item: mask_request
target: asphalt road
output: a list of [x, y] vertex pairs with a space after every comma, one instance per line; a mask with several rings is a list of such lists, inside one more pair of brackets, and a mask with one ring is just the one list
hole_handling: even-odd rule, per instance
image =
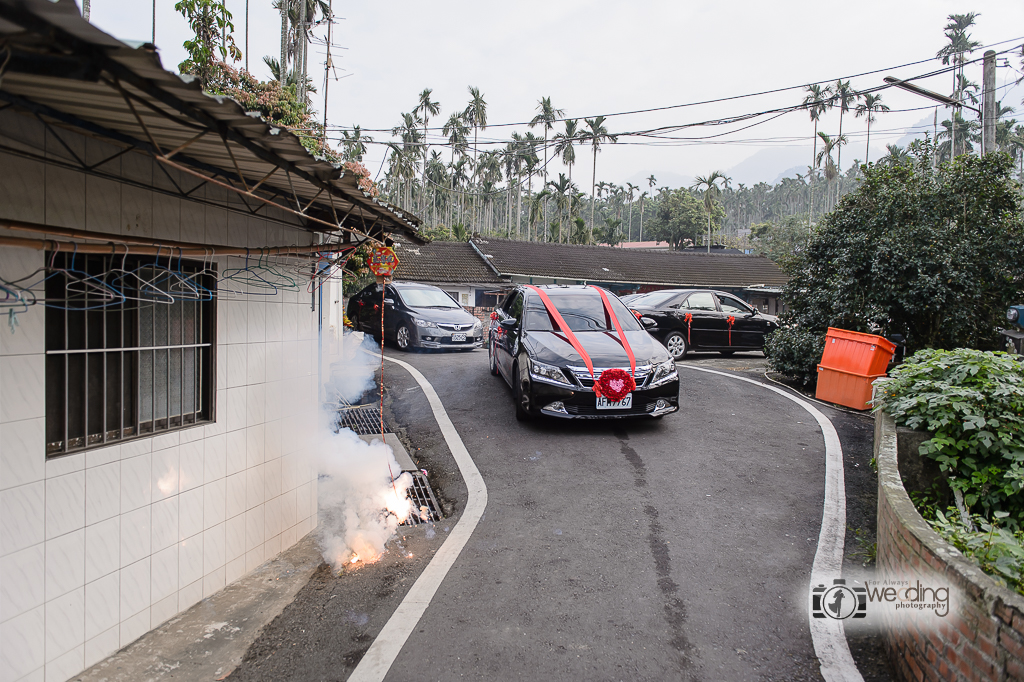
[[[387, 680], [820, 680], [807, 623], [805, 595], [822, 513], [824, 470], [823, 438], [810, 416], [790, 400], [725, 377], [681, 369], [682, 410], [659, 421], [515, 422], [511, 394], [504, 382], [486, 373], [486, 351], [458, 354], [389, 352], [417, 367], [433, 385], [489, 487], [487, 512], [388, 674]], [[432, 539], [421, 528], [403, 532], [399, 547], [378, 564], [337, 576], [323, 569], [258, 642], [232, 679], [345, 679], [445, 535], [443, 522]], [[411, 452], [431, 474], [437, 492], [445, 498], [450, 523], [457, 522], [466, 494], [421, 393], [405, 372], [391, 364], [387, 383], [394, 417], [404, 426]], [[741, 370], [759, 362], [742, 357], [704, 357], [681, 363]]]

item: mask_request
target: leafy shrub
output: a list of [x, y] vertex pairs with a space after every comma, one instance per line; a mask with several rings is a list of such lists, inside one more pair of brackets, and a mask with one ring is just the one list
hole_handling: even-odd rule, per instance
[[863, 185], [846, 196], [813, 230], [805, 247], [784, 264], [790, 277], [783, 294], [788, 308], [782, 323], [821, 333], [829, 327], [905, 338], [908, 352], [929, 348], [969, 347], [995, 351], [1003, 345], [998, 332], [1006, 308], [1024, 296], [1024, 215], [1020, 185], [1014, 178], [1013, 162], [1007, 154], [995, 153], [980, 157], [964, 155], [933, 170], [931, 146], [923, 146], [914, 163], [865, 167]]
[[[996, 520], [990, 522], [980, 515], [974, 515], [971, 520], [978, 529], [967, 528], [954, 507], [948, 517], [938, 510], [935, 511], [935, 519], [929, 522], [933, 529], [970, 559], [978, 563], [983, 570], [1002, 584], [1024, 595], [1024, 531], [1018, 530], [1014, 532], [998, 527]], [[1009, 515], [1005, 512], [994, 512], [996, 519], [1004, 519]]]
[[825, 332], [811, 331], [803, 328], [788, 326], [777, 329], [766, 341], [764, 349], [770, 367], [775, 371], [798, 380], [804, 385], [814, 384], [817, 380], [817, 365], [821, 358], [825, 344]]
[[997, 512], [1008, 512], [1014, 523], [1024, 524], [1024, 495], [1020, 494], [1024, 477], [1024, 369], [1017, 355], [966, 349], [948, 351], [930, 349], [917, 352], [891, 373], [892, 378], [884, 384], [876, 401], [876, 409], [885, 409], [898, 424], [930, 432], [934, 436], [920, 446], [920, 454], [934, 460], [947, 475], [951, 488], [962, 491], [967, 507], [981, 507], [988, 518]]

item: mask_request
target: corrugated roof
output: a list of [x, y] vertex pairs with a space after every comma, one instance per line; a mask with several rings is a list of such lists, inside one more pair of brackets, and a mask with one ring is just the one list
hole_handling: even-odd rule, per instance
[[164, 70], [152, 45], [135, 48], [109, 36], [83, 19], [74, 0], [0, 0], [0, 38], [11, 51], [0, 89], [0, 99], [50, 120], [165, 159], [182, 145], [188, 145], [173, 156], [173, 162], [241, 189], [253, 187], [263, 179], [259, 192], [306, 215], [308, 229], [326, 231], [338, 223], [361, 232], [400, 232], [413, 241], [422, 241], [416, 230], [421, 220], [368, 196], [359, 189], [357, 176], [309, 153], [293, 133], [265, 122], [230, 98], [206, 95], [194, 79]]
[[405, 243], [396, 243], [396, 253], [400, 261], [396, 274], [396, 279], [428, 283], [458, 283], [497, 284], [503, 281], [484, 261], [469, 243], [436, 241], [426, 245], [417, 246]]
[[625, 249], [602, 246], [584, 246], [550, 243], [524, 242], [492, 238], [474, 238], [473, 242], [496, 270], [506, 277], [518, 275], [576, 280], [703, 287], [742, 287], [760, 285], [784, 285], [788, 279], [775, 263], [764, 257], [741, 254], [706, 254], [659, 250]]

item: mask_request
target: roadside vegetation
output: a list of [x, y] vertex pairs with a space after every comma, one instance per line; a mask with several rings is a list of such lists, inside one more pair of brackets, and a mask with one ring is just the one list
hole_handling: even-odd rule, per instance
[[790, 279], [782, 295], [788, 307], [780, 328], [765, 345], [771, 368], [804, 384], [814, 384], [828, 326], [904, 339], [908, 354], [924, 348], [940, 349], [973, 348], [992, 351], [1003, 346], [999, 333], [1007, 306], [1020, 302], [1024, 280], [1024, 219], [1020, 184], [1014, 178], [1012, 159], [1007, 154], [964, 155], [935, 167], [933, 145], [921, 144], [911, 158], [902, 164], [866, 167], [864, 183], [844, 198], [810, 235], [806, 247], [786, 262]]
[[882, 385], [875, 407], [890, 414], [898, 425], [925, 431], [933, 436], [919, 447], [921, 456], [935, 462], [943, 475], [944, 486], [951, 492], [956, 504], [941, 510], [941, 494], [913, 496], [920, 512], [941, 536], [980, 564], [983, 569], [1024, 595], [1024, 410], [1024, 366], [1017, 355], [966, 349], [948, 351], [929, 349], [919, 351], [891, 372], [891, 378]]

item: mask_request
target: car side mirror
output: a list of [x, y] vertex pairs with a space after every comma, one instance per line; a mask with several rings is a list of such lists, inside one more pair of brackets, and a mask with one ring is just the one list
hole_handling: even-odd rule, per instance
[[641, 317], [640, 320], [645, 329], [649, 329], [657, 326], [657, 321], [649, 317]]
[[516, 327], [517, 323], [516, 319], [511, 317], [499, 321], [499, 326], [506, 330], [512, 330]]

